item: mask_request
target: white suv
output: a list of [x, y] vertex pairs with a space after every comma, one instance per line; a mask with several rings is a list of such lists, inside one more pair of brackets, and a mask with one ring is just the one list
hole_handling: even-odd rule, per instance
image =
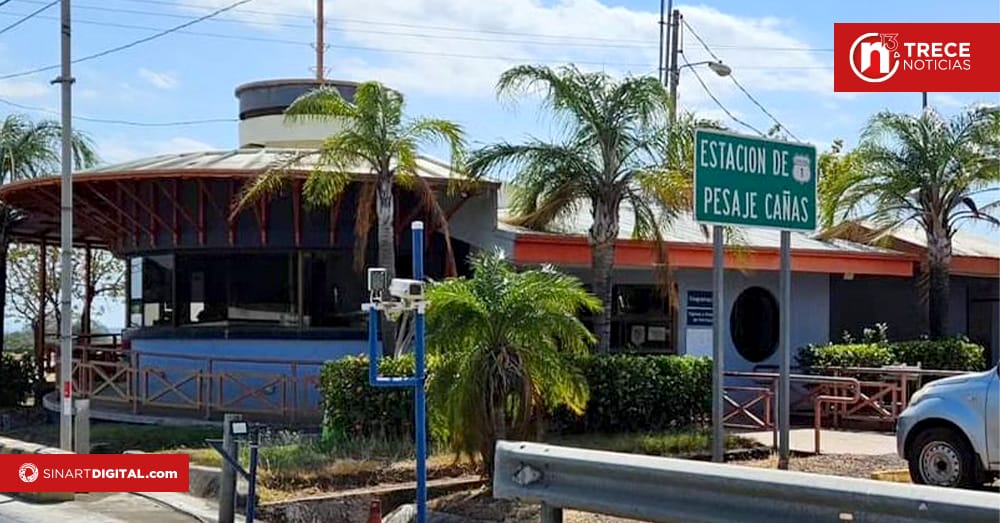
[[924, 386], [913, 395], [908, 406], [901, 415], [897, 424], [897, 445], [899, 455], [908, 461], [911, 479], [914, 483], [950, 487], [971, 487], [994, 481], [1000, 469], [1000, 366], [988, 371], [944, 378]]

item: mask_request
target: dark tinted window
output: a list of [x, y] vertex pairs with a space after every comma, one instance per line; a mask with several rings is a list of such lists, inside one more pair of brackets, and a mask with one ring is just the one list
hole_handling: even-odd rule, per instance
[[740, 355], [748, 361], [754, 363], [758, 363], [770, 357], [777, 349], [779, 333], [779, 308], [775, 297], [766, 289], [759, 287], [752, 287], [743, 291], [738, 297], [733, 306], [730, 319], [730, 330], [732, 339]]

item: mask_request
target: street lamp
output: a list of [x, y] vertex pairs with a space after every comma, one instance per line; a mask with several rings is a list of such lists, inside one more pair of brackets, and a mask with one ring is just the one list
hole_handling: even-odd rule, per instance
[[724, 77], [729, 76], [732, 72], [732, 68], [719, 60], [709, 60], [685, 64], [679, 67], [676, 67], [670, 77], [670, 87], [671, 108], [670, 119], [671, 123], [676, 120], [677, 95], [680, 73], [681, 69], [705, 65], [712, 71], [720, 77]]

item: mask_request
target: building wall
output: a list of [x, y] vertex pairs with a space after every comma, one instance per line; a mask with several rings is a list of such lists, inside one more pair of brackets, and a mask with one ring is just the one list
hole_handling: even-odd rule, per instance
[[[809, 344], [826, 342], [829, 338], [829, 284], [827, 274], [792, 273], [791, 334], [792, 365], [795, 366], [795, 355], [798, 349]], [[727, 270], [724, 277], [724, 314], [722, 319], [727, 335], [725, 339], [725, 366], [727, 371], [751, 371], [760, 366], [777, 366], [779, 362], [779, 351], [760, 363], [753, 363], [743, 358], [736, 349], [729, 328], [730, 317], [734, 304], [740, 293], [751, 287], [763, 287], [773, 295], [780, 305], [779, 280], [777, 271], [758, 271], [746, 272]], [[688, 349], [698, 355], [711, 355], [711, 338], [700, 337], [701, 344], [694, 339], [696, 329], [711, 329], [711, 326], [687, 326], [687, 303], [688, 291], [712, 291], [711, 270], [678, 270], [676, 276], [679, 287], [680, 305], [678, 317], [679, 322], [678, 341], [679, 353], [689, 353]]]
[[[863, 329], [877, 323], [887, 323], [890, 340], [918, 339], [927, 334], [927, 317], [926, 304], [921, 299], [917, 278], [873, 277], [858, 276], [851, 280], [845, 280], [841, 275], [830, 275], [830, 330], [837, 340], [845, 330], [858, 339]], [[996, 362], [1000, 346], [1000, 320], [997, 316], [1000, 290], [1000, 279], [954, 276], [950, 279], [949, 334], [965, 335], [986, 347], [990, 361]]]
[[[792, 312], [791, 343], [794, 363], [794, 352], [799, 348], [811, 343], [824, 343], [829, 340], [829, 280], [827, 274], [795, 273], [792, 277]], [[759, 366], [778, 366], [778, 352], [760, 363], [753, 363], [743, 358], [737, 350], [730, 333], [729, 324], [733, 305], [740, 293], [749, 288], [756, 286], [766, 288], [778, 301], [779, 297], [778, 271], [758, 271], [744, 272], [728, 269], [725, 274], [725, 312], [723, 318], [727, 334], [725, 341], [725, 366], [728, 371], [750, 371]], [[677, 353], [711, 357], [712, 351], [711, 326], [687, 326], [687, 299], [689, 291], [712, 291], [712, 276], [710, 270], [694, 269], [675, 270], [674, 277], [678, 285], [680, 302], [674, 327]], [[655, 276], [651, 270], [616, 269], [614, 273], [615, 283], [641, 284], [655, 284]], [[589, 268], [567, 268], [563, 270], [579, 277], [586, 283], [591, 279]]]

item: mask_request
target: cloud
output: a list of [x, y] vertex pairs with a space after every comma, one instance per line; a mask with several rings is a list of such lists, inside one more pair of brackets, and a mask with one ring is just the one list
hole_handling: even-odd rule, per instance
[[54, 93], [56, 88], [42, 82], [26, 80], [27, 81], [10, 80], [0, 82], [0, 97], [9, 98], [40, 98], [50, 94]]
[[138, 75], [144, 80], [154, 87], [161, 89], [172, 89], [176, 87], [178, 83], [175, 76], [165, 72], [159, 72], [144, 68], [140, 68], [138, 71]]
[[[335, 13], [327, 13], [331, 62], [336, 62], [336, 76], [354, 79], [377, 79], [408, 93], [475, 98], [492, 97], [496, 77], [511, 65], [529, 62], [556, 64], [568, 62], [613, 73], [656, 74], [658, 58], [658, 12], [613, 6], [599, 0], [507, 0], [488, 2], [478, 0], [369, 0], [339, 3]], [[714, 49], [722, 60], [733, 65], [736, 77], [755, 91], [834, 93], [829, 52], [811, 50], [812, 44], [794, 36], [791, 22], [773, 17], [741, 17], [701, 5], [680, 6], [685, 19]], [[250, 10], [237, 9], [227, 14], [257, 24], [291, 21], [286, 15], [314, 15], [313, 0], [258, 0]], [[691, 62], [711, 59], [687, 27], [683, 31], [686, 58]], [[212, 7], [221, 7], [229, 0], [206, 0]]]
[[163, 140], [135, 140], [118, 136], [96, 140], [97, 152], [102, 164], [115, 164], [163, 154], [215, 150], [219, 148], [194, 138], [179, 136], [173, 137]]

